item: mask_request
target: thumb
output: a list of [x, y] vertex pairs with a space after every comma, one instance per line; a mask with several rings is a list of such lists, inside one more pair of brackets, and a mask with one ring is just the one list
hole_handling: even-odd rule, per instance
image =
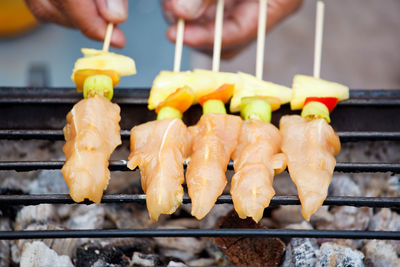
[[175, 13], [175, 16], [178, 17], [182, 18], [186, 20], [193, 20], [198, 18], [204, 14], [204, 13], [207, 9], [215, 0], [169, 0], [170, 2], [170, 9], [171, 7], [173, 13]]
[[117, 24], [122, 23], [126, 21], [128, 17], [128, 0], [96, 0], [98, 10], [102, 17], [108, 22], [114, 23]]

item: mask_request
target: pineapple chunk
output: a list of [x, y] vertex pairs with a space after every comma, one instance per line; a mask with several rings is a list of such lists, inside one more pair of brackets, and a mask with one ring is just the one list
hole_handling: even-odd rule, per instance
[[239, 72], [237, 75], [238, 82], [236, 84], [235, 89], [230, 105], [230, 112], [239, 112], [240, 110], [241, 99], [244, 97], [259, 96], [264, 96], [279, 98], [282, 104], [288, 103], [292, 96], [292, 91], [290, 88], [269, 82], [257, 79], [255, 76], [248, 74]]
[[154, 79], [148, 102], [148, 109], [153, 110], [172, 93], [178, 89], [188, 85], [193, 90], [195, 97], [193, 104], [198, 103], [198, 99], [202, 96], [207, 94], [217, 89], [217, 88], [225, 83], [236, 83], [236, 74], [231, 73], [217, 72], [210, 71], [208, 70], [196, 69], [192, 72], [177, 72], [163, 71]]
[[74, 75], [76, 71], [83, 69], [113, 70], [117, 72], [121, 76], [126, 76], [136, 74], [136, 69], [134, 60], [126, 56], [120, 55], [115, 53], [99, 50], [86, 48], [82, 48], [81, 50], [84, 56], [84, 57], [78, 59], [75, 64], [71, 78], [74, 82]]
[[339, 101], [345, 100], [349, 98], [349, 87], [336, 83], [324, 80], [310, 76], [302, 75], [295, 75], [293, 82], [293, 94], [291, 102], [290, 102], [292, 110], [298, 110], [303, 108], [305, 101], [307, 97], [335, 97], [339, 99]]
[[166, 99], [170, 94], [174, 93], [177, 89], [185, 86], [191, 75], [191, 72], [181, 72], [161, 71], [154, 81], [151, 89], [150, 94], [148, 101], [148, 109], [151, 110], [156, 109], [158, 105]]

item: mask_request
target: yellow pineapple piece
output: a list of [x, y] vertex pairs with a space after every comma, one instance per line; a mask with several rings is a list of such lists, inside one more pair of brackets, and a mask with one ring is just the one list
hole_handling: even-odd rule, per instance
[[75, 64], [71, 78], [74, 82], [74, 75], [76, 71], [83, 69], [111, 70], [115, 71], [121, 76], [126, 76], [136, 74], [136, 69], [134, 60], [126, 56], [121, 55], [111, 52], [93, 49], [87, 48], [82, 48], [81, 50], [84, 56], [84, 57], [78, 59]]
[[248, 74], [239, 72], [237, 75], [237, 81], [232, 99], [230, 105], [230, 112], [239, 112], [240, 110], [241, 99], [244, 97], [259, 96], [265, 96], [278, 98], [282, 104], [288, 103], [292, 96], [292, 91], [290, 88], [283, 86], [270, 82], [257, 79], [255, 76]]
[[166, 99], [169, 95], [173, 93], [179, 88], [181, 88], [187, 85], [189, 79], [192, 73], [188, 71], [189, 72], [181, 72], [161, 71], [154, 80], [153, 83], [148, 101], [148, 109], [151, 110], [156, 109], [158, 105]]
[[291, 102], [290, 102], [292, 110], [298, 110], [303, 108], [306, 97], [335, 97], [339, 99], [339, 101], [345, 100], [349, 98], [349, 87], [333, 82], [328, 81], [310, 76], [304, 75], [295, 75], [293, 81], [293, 92]]

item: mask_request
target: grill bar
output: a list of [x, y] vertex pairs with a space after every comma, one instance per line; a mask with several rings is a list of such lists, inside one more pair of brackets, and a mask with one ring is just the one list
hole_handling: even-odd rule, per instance
[[[385, 172], [400, 173], [400, 164], [396, 163], [337, 163], [334, 171], [341, 172], [348, 172], [352, 173], [363, 172]], [[30, 171], [39, 170], [54, 170], [61, 169], [65, 161], [0, 161], [0, 170]], [[111, 171], [130, 171], [126, 166], [127, 162], [124, 160], [111, 160], [109, 167]], [[228, 163], [228, 169], [233, 169], [233, 162]]]
[[384, 231], [358, 231], [326, 230], [303, 230], [281, 229], [168, 229], [146, 230], [126, 229], [128, 230], [58, 230], [36, 231], [0, 231], [0, 239], [42, 239], [65, 238], [117, 238], [140, 237], [248, 237], [259, 238], [278, 237], [283, 238], [287, 237], [291, 238], [295, 237], [304, 238], [337, 238], [360, 239], [365, 239], [400, 240], [400, 232]]
[[[386, 208], [400, 208], [400, 198], [388, 197], [360, 197], [338, 196], [330, 196], [324, 201], [323, 205], [342, 206], [368, 207], [377, 208], [375, 207]], [[0, 205], [27, 205], [50, 204], [74, 204], [75, 202], [66, 194], [46, 194], [42, 195], [0, 195]], [[146, 196], [142, 194], [127, 195], [122, 194], [118, 195], [104, 195], [101, 202], [104, 203], [133, 203], [146, 204]], [[297, 196], [274, 196], [271, 201], [270, 205], [274, 206], [279, 205], [299, 205], [300, 202]], [[217, 199], [217, 204], [232, 204], [232, 199], [230, 195], [223, 195]], [[188, 204], [192, 202], [189, 197], [185, 196], [183, 199], [183, 203]], [[84, 204], [90, 204], [93, 202], [87, 201], [81, 203]]]
[[[64, 140], [64, 138], [62, 130], [17, 130], [7, 129], [5, 130], [0, 130], [0, 139], [13, 140], [30, 140], [34, 139], [43, 140]], [[389, 140], [394, 141], [400, 141], [400, 132], [379, 132], [375, 131], [359, 132], [349, 132], [338, 132], [341, 142], [358, 141], [385, 141]], [[130, 136], [130, 130], [122, 130], [121, 135], [122, 139], [128, 140]]]

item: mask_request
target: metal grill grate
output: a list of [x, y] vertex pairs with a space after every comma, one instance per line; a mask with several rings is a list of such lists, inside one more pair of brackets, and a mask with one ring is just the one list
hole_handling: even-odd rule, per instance
[[[63, 135], [60, 129], [64, 126], [66, 113], [71, 109], [73, 104], [80, 100], [80, 96], [71, 89], [0, 88], [0, 139], [15, 140], [28, 140], [32, 139], [51, 140], [63, 140]], [[158, 230], [148, 229], [143, 230], [135, 229], [123, 230], [114, 229], [110, 230], [68, 230], [46, 231], [0, 231], [0, 239], [70, 238], [139, 237], [218, 237], [222, 236], [271, 237], [297, 237], [367, 239], [393, 239], [400, 240], [400, 232], [376, 231], [355, 231], [264, 229], [169, 229]], [[383, 141], [387, 140], [400, 141], [400, 125], [396, 116], [400, 113], [400, 90], [359, 90], [351, 92], [351, 100], [339, 104], [337, 109], [332, 115], [333, 126], [337, 131], [342, 142], [361, 141]], [[121, 107], [121, 134], [123, 139], [129, 139], [129, 129], [133, 126], [154, 119], [155, 115], [146, 109], [146, 102], [148, 95], [148, 90], [116, 90], [115, 99]], [[330, 196], [325, 200], [324, 205], [381, 208], [400, 208], [400, 198], [384, 197], [368, 197]], [[66, 204], [75, 204], [68, 195], [58, 194], [50, 195], [0, 195], [0, 206], [13, 205]], [[383, 172], [400, 173], [400, 163], [353, 163], [343, 162], [336, 165], [335, 172]], [[28, 171], [61, 169], [64, 161], [1, 161], [0, 170]], [[103, 204], [116, 203], [134, 203], [145, 204], [145, 195], [139, 194], [131, 195], [105, 195], [102, 200]], [[275, 196], [271, 202], [271, 206], [282, 205], [300, 205], [299, 199], [295, 196]], [[196, 123], [202, 111], [197, 107], [193, 107], [185, 114], [184, 121], [189, 125]], [[110, 171], [127, 171], [125, 160], [110, 161]], [[277, 124], [281, 115], [293, 113], [285, 106], [273, 115], [273, 123]], [[217, 204], [232, 204], [232, 198], [226, 194], [217, 199]], [[190, 199], [184, 196], [183, 203], [190, 203]], [[90, 204], [89, 200], [80, 204]], [[231, 161], [229, 169], [234, 168]]]

